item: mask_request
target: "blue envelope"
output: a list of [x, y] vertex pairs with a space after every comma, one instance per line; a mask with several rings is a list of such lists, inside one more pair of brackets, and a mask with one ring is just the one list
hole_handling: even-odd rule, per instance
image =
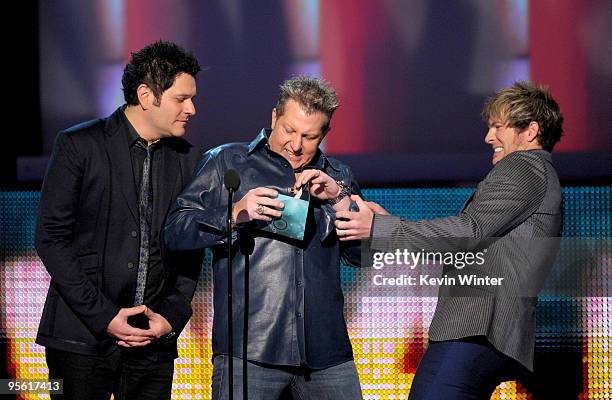
[[265, 231], [298, 240], [303, 240], [310, 200], [309, 185], [305, 185], [302, 190], [302, 194], [299, 199], [281, 194], [280, 193], [276, 199], [284, 203], [284, 209], [282, 209], [282, 217], [276, 218], [269, 222], [263, 222], [259, 228]]

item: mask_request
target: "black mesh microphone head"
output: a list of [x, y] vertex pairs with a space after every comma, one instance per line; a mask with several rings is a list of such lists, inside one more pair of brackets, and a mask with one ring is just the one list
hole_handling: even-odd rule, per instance
[[240, 179], [239, 175], [236, 170], [232, 169], [228, 169], [230, 170], [227, 170], [224, 176], [224, 184], [227, 190], [236, 191], [238, 188], [240, 184]]

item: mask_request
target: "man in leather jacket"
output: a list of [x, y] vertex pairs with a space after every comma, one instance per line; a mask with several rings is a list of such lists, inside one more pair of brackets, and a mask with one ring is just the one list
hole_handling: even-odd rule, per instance
[[[343, 296], [340, 283], [340, 260], [358, 267], [360, 263], [360, 247], [357, 241], [340, 243], [334, 229], [336, 211], [348, 210], [352, 203], [349, 194], [359, 194], [360, 190], [349, 167], [323, 154], [319, 145], [327, 133], [333, 113], [339, 104], [335, 93], [324, 81], [300, 75], [283, 83], [277, 105], [272, 111], [272, 130], [263, 129], [252, 142], [226, 144], [210, 150], [203, 155], [192, 181], [178, 198], [165, 227], [166, 244], [171, 248], [181, 250], [209, 247], [213, 253], [214, 299], [212, 399], [228, 398], [227, 272], [227, 191], [223, 186], [223, 176], [228, 169], [235, 169], [241, 177], [241, 184], [235, 195], [233, 214], [237, 228], [232, 234], [233, 248], [233, 313], [234, 395], [241, 399], [242, 349], [244, 309], [248, 307], [248, 399], [276, 399], [286, 389], [303, 399], [361, 399], [361, 390], [343, 314]], [[254, 228], [260, 224], [282, 216], [284, 204], [276, 198], [279, 194], [290, 195], [304, 187], [309, 189], [311, 198], [303, 240], [291, 239]], [[244, 271], [249, 273], [248, 299], [245, 305]]]

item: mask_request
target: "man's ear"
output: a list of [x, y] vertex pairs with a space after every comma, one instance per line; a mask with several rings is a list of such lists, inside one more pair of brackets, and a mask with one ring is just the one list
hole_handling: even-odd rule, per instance
[[154, 103], [155, 99], [154, 93], [152, 91], [146, 84], [141, 84], [136, 88], [138, 100], [141, 107], [144, 110], [148, 109]]
[[271, 129], [274, 129], [276, 122], [277, 119], [276, 108], [273, 108], [271, 115]]
[[540, 132], [540, 128], [539, 123], [535, 121], [531, 121], [528, 126], [526, 130], [526, 138], [528, 142], [532, 142], [537, 139], [538, 133]]

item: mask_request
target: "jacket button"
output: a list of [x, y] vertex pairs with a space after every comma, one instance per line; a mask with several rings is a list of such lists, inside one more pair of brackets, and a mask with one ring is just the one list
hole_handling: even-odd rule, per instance
[[297, 255], [300, 255], [301, 251], [300, 249], [296, 249], [295, 252]]
[[297, 317], [300, 318], [302, 317], [302, 314], [301, 313], [297, 313]]
[[134, 267], [134, 263], [132, 262], [128, 262], [127, 265], [128, 269], [132, 269]]
[[299, 280], [296, 282], [297, 286], [301, 286], [302, 284], [302, 282], [303, 281]]
[[131, 230], [131, 237], [133, 237], [133, 238], [137, 237], [138, 234], [137, 233], [134, 229], [132, 232]]

